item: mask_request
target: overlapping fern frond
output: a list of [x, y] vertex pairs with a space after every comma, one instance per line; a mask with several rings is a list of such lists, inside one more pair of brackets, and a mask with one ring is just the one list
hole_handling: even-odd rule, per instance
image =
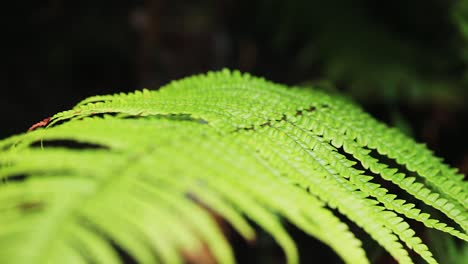
[[[467, 241], [467, 223], [468, 187], [462, 176], [434, 156], [425, 146], [378, 122], [346, 99], [309, 89], [290, 88], [237, 72], [224, 70], [174, 81], [158, 91], [143, 90], [134, 93], [90, 97], [71, 110], [55, 114], [49, 126], [0, 141], [0, 229], [0, 263], [121, 263], [119, 251], [123, 250], [139, 263], [184, 263], [184, 255], [207, 247], [219, 263], [235, 263], [234, 253], [209, 210], [222, 217], [247, 240], [254, 240], [255, 233], [248, 220], [252, 221], [268, 232], [284, 250], [288, 263], [298, 263], [298, 253], [294, 243], [280, 221], [285, 219], [329, 246], [347, 263], [369, 263], [361, 243], [336, 214], [344, 215], [367, 233], [401, 263], [413, 263], [409, 248], [429, 263], [436, 263], [431, 252], [407, 221], [414, 221]], [[427, 208], [438, 210], [446, 217], [441, 219], [430, 215]], [[392, 191], [381, 185], [386, 182], [392, 186]]]

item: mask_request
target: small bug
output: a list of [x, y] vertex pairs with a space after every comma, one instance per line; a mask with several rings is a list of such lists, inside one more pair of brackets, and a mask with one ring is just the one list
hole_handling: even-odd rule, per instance
[[41, 121], [36, 123], [29, 128], [28, 131], [31, 131], [37, 129], [37, 128], [46, 126], [50, 121], [51, 119], [51, 117], [47, 117], [49, 118], [46, 118]]

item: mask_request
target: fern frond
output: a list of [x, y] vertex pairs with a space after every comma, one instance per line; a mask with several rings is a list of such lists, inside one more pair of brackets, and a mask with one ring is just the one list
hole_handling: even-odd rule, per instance
[[[428, 197], [430, 193], [429, 189], [423, 188], [423, 184], [410, 182], [414, 178], [407, 178], [401, 173], [397, 173], [397, 169], [388, 168], [387, 165], [381, 163], [376, 159], [368, 155], [369, 151], [361, 147], [357, 142], [341, 133], [335, 128], [327, 124], [326, 120], [315, 113], [313, 118], [304, 118], [299, 121], [299, 126], [311, 131], [320, 131], [318, 135], [323, 137], [336, 147], [343, 147], [344, 152], [351, 154], [360, 161], [364, 168], [369, 169], [373, 172], [382, 176], [382, 179], [390, 181], [396, 184], [401, 188], [427, 204], [433, 206], [445, 213], [459, 223], [465, 229], [466, 223], [465, 210], [458, 205], [454, 210], [450, 211], [437, 204], [432, 200], [425, 200], [424, 197]], [[388, 190], [375, 183], [370, 182], [374, 177], [365, 175], [360, 171], [346, 165], [347, 159], [337, 152], [332, 152], [336, 160], [335, 166], [346, 172], [342, 176], [349, 178], [360, 189], [372, 196], [389, 208], [411, 219], [418, 220], [428, 227], [434, 228], [449, 233], [462, 239], [468, 241], [467, 235], [451, 227], [446, 227], [445, 224], [440, 224], [438, 220], [430, 219], [428, 213], [423, 213], [412, 204], [400, 199], [396, 201], [397, 196], [393, 194], [387, 194]]]
[[[463, 177], [436, 157], [426, 148], [393, 129], [379, 123], [348, 100], [311, 89], [291, 88], [235, 71], [224, 70], [174, 81], [157, 91], [142, 90], [133, 93], [89, 97], [72, 109], [56, 114], [47, 128], [41, 128], [0, 141], [0, 258], [1, 262], [30, 263], [120, 263], [122, 250], [139, 263], [182, 263], [200, 253], [221, 263], [235, 263], [235, 256], [217, 219], [222, 218], [248, 241], [255, 241], [255, 233], [249, 220], [268, 232], [283, 249], [288, 263], [296, 263], [300, 260], [295, 244], [282, 223], [283, 218], [328, 245], [347, 263], [369, 263], [360, 241], [334, 213], [340, 214], [359, 226], [401, 263], [413, 263], [407, 248], [412, 249], [429, 263], [437, 263], [429, 249], [416, 234], [406, 219], [415, 220], [425, 225], [467, 241], [467, 191]], [[420, 202], [444, 214], [446, 219], [431, 216], [418, 206]], [[381, 180], [394, 184], [399, 190], [393, 193], [379, 184]]]
[[468, 195], [460, 186], [460, 182], [463, 180], [464, 176], [456, 173], [445, 164], [441, 163], [441, 160], [433, 155], [423, 144], [418, 144], [397, 130], [389, 128], [383, 124], [378, 122], [359, 109], [350, 105], [343, 105], [339, 108], [335, 108], [328, 113], [328, 116], [336, 120], [347, 128], [355, 131], [354, 135], [357, 135], [356, 140], [362, 147], [366, 147], [377, 150], [380, 154], [395, 160], [399, 164], [405, 166], [410, 171], [415, 172], [432, 186], [440, 190], [441, 194], [445, 195], [452, 199], [456, 200], [464, 206], [468, 206]]

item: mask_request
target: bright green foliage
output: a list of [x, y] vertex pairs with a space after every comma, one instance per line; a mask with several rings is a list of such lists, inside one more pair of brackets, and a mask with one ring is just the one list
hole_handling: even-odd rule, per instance
[[[140, 263], [183, 263], [186, 255], [200, 250], [206, 246], [219, 263], [235, 263], [234, 254], [213, 215], [219, 215], [229, 223], [248, 241], [256, 238], [247, 218], [269, 232], [283, 249], [290, 264], [300, 260], [295, 245], [280, 221], [285, 219], [327, 244], [347, 263], [369, 263], [360, 242], [336, 214], [344, 215], [367, 233], [401, 263], [413, 263], [408, 248], [413, 250], [429, 263], [437, 263], [428, 248], [415, 233], [407, 221], [411, 219], [466, 241], [468, 224], [468, 191], [462, 175], [441, 162], [424, 145], [418, 144], [398, 131], [381, 124], [346, 99], [309, 89], [290, 88], [237, 72], [225, 70], [175, 81], [157, 91], [142, 90], [135, 93], [90, 97], [71, 110], [56, 114], [50, 126], [0, 141], [0, 177], [4, 182], [0, 187], [0, 263], [121, 263], [116, 247], [121, 248]], [[444, 218], [433, 217], [427, 213], [428, 208], [440, 211]], [[13, 176], [26, 176], [23, 181]]]

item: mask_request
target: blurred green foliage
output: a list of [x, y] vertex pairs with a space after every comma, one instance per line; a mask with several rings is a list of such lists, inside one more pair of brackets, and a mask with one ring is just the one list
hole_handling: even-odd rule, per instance
[[430, 240], [430, 244], [434, 254], [437, 259], [441, 260], [441, 263], [448, 264], [461, 264], [468, 263], [468, 247], [466, 243], [462, 244], [455, 240], [449, 237], [445, 236], [440, 232], [432, 230], [427, 230]]
[[318, 1], [294, 0], [292, 1], [263, 1], [259, 26], [265, 30], [267, 23], [274, 32], [272, 42], [278, 53], [283, 53], [297, 42], [303, 43], [295, 56], [295, 67], [302, 71], [313, 71], [322, 73], [324, 78], [332, 80], [339, 86], [345, 87], [355, 97], [365, 100], [382, 100], [386, 102], [406, 101], [413, 103], [435, 102], [455, 106], [461, 106], [467, 94], [468, 52], [468, 1], [413, 0], [381, 1], [359, 0], [352, 1], [340, 0]]

